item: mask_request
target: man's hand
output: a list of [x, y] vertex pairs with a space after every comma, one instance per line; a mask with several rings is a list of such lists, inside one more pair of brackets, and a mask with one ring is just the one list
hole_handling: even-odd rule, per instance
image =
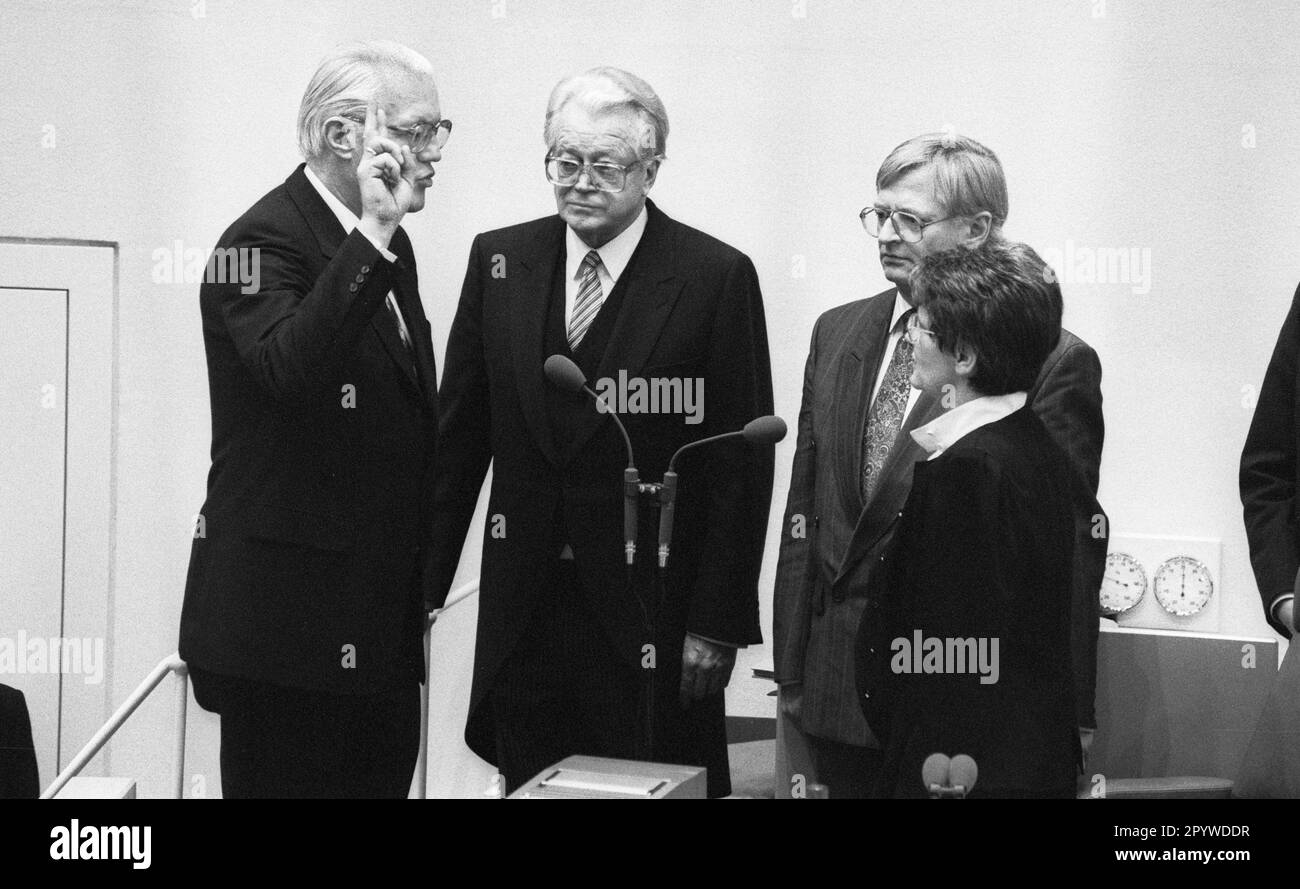
[[728, 683], [736, 659], [736, 650], [731, 647], [717, 644], [688, 633], [684, 642], [682, 658], [682, 672], [679, 697], [682, 708], [687, 708], [693, 700], [701, 700], [706, 697], [721, 693]]
[[386, 112], [373, 100], [368, 104], [362, 139], [362, 156], [356, 170], [362, 205], [360, 227], [366, 236], [387, 245], [410, 206], [414, 189], [413, 179], [415, 160], [408, 147], [382, 135], [386, 128]]

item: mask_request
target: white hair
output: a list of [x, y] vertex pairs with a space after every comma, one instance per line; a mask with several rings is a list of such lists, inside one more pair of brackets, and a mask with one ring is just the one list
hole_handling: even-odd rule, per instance
[[297, 118], [297, 136], [300, 153], [309, 161], [325, 153], [325, 125], [329, 118], [346, 115], [364, 115], [369, 101], [382, 99], [387, 90], [404, 79], [432, 77], [432, 67], [424, 56], [404, 45], [391, 41], [368, 41], [342, 44], [334, 49], [320, 62], [303, 95]]
[[624, 70], [608, 66], [602, 66], [566, 78], [556, 85], [549, 98], [543, 134], [548, 148], [555, 145], [554, 118], [569, 102], [574, 101], [590, 113], [631, 112], [642, 125], [642, 134], [636, 149], [643, 160], [665, 156], [669, 125], [665, 107], [651, 86], [640, 78]]

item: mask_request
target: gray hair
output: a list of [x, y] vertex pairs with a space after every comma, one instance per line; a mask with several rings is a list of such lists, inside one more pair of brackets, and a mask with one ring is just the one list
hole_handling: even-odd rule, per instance
[[548, 103], [543, 134], [547, 147], [553, 146], [555, 137], [553, 119], [569, 102], [574, 101], [590, 113], [631, 112], [639, 119], [644, 129], [637, 149], [643, 160], [665, 156], [669, 125], [665, 107], [650, 85], [635, 75], [615, 67], [601, 66], [561, 80], [552, 91]]
[[883, 189], [913, 170], [933, 166], [936, 197], [952, 215], [973, 215], [987, 211], [992, 217], [991, 231], [996, 235], [1008, 216], [1009, 202], [1005, 176], [1000, 162], [992, 150], [973, 139], [949, 132], [936, 132], [915, 137], [897, 146], [882, 163], [876, 178], [877, 189]]
[[432, 67], [425, 57], [404, 45], [391, 41], [369, 41], [342, 44], [334, 49], [320, 62], [303, 95], [297, 118], [297, 136], [300, 153], [309, 161], [325, 153], [325, 124], [332, 117], [362, 114], [371, 100], [382, 100], [384, 92], [404, 78], [432, 77]]

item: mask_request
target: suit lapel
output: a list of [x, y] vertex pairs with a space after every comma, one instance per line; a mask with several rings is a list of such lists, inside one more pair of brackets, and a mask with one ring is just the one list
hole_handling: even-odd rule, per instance
[[375, 313], [372, 322], [389, 352], [410, 382], [414, 384], [426, 406], [432, 407], [436, 396], [436, 373], [433, 362], [432, 344], [425, 337], [425, 317], [419, 295], [415, 262], [409, 241], [399, 228], [399, 237], [394, 238], [392, 250], [398, 257], [393, 291], [406, 324], [411, 341], [410, 353], [402, 344], [396, 322], [385, 307]]
[[856, 515], [862, 511], [861, 488], [861, 463], [864, 426], [869, 412], [872, 389], [886, 347], [894, 303], [894, 291], [890, 291], [887, 298], [878, 298], [868, 302], [858, 320], [846, 334], [848, 347], [840, 361], [835, 382], [836, 429], [835, 434], [838, 490], [845, 515]]
[[[625, 370], [629, 379], [640, 375], [682, 290], [683, 280], [677, 275], [673, 226], [677, 225], [651, 202], [647, 201], [648, 220], [642, 238], [618, 283], [624, 287], [622, 306], [598, 366], [596, 378], [616, 378], [620, 370]], [[604, 414], [593, 409], [585, 414], [577, 427], [567, 456], [577, 453], [603, 423], [610, 422]]]
[[[332, 258], [348, 235], [333, 212], [305, 175], [305, 164], [301, 164], [286, 181], [286, 189], [314, 233], [322, 253], [327, 258]], [[404, 378], [419, 393], [420, 385], [411, 356], [403, 346], [396, 322], [382, 305], [371, 320], [371, 325]], [[393, 242], [393, 252], [399, 256], [396, 291], [405, 319], [415, 318], [409, 306], [412, 299], [418, 301], [418, 287], [415, 282], [414, 261], [405, 234], [401, 233]], [[404, 253], [398, 249], [399, 242], [405, 249]], [[408, 293], [402, 294], [403, 284]], [[420, 355], [420, 349], [415, 348], [416, 355]]]
[[871, 501], [861, 512], [835, 580], [838, 584], [892, 527], [910, 492], [914, 464], [925, 457], [924, 449], [911, 437], [911, 431], [932, 420], [943, 412], [940, 400], [932, 394], [922, 392], [906, 418], [881, 472], [881, 478]]
[[305, 164], [300, 164], [285, 182], [286, 190], [313, 232], [323, 255], [331, 258], [347, 235], [338, 219], [307, 178], [305, 172]]
[[[557, 215], [541, 221], [532, 240], [521, 246], [517, 257], [506, 256], [505, 303], [511, 307], [512, 327], [511, 334], [515, 363], [515, 373], [525, 420], [544, 455], [554, 464], [559, 464], [546, 413], [546, 380], [543, 372], [546, 317], [557, 266], [563, 255], [565, 226]], [[514, 274], [509, 266], [512, 261], [519, 267]]]

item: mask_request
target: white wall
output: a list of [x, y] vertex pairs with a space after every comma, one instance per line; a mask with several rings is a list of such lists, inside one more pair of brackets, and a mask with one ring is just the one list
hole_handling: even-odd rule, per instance
[[[210, 427], [196, 285], [154, 283], [152, 252], [179, 239], [188, 247], [208, 247], [231, 220], [293, 169], [296, 105], [315, 62], [327, 47], [350, 36], [394, 36], [427, 53], [438, 72], [445, 115], [456, 122], [427, 211], [408, 220], [440, 357], [471, 238], [479, 231], [548, 213], [553, 205], [542, 172], [541, 122], [547, 92], [560, 76], [601, 62], [644, 75], [665, 100], [674, 129], [655, 198], [669, 214], [728, 240], [755, 258], [766, 296], [778, 412], [794, 421], [809, 332], [820, 311], [886, 286], [856, 214], [872, 197], [874, 171], [887, 151], [908, 136], [949, 125], [988, 143], [1003, 159], [1012, 189], [1008, 234], [1048, 248], [1147, 247], [1154, 263], [1149, 293], [1137, 296], [1130, 285], [1066, 283], [1067, 324], [1099, 350], [1105, 370], [1107, 435], [1101, 494], [1116, 531], [1223, 538], [1223, 630], [1265, 635], [1241, 526], [1235, 468], [1251, 413], [1243, 398], [1259, 382], [1297, 279], [1297, 65], [1277, 38], [1298, 32], [1300, 10], [1285, 3], [1068, 0], [1009, 3], [869, 2], [524, 2], [245, 3], [178, 0], [43, 2], [7, 0], [0, 9], [0, 85], [7, 111], [0, 133], [0, 235], [102, 239], [120, 242], [119, 466], [111, 676], [117, 701], [175, 644], [192, 517], [203, 500]], [[161, 795], [167, 785], [171, 698], [149, 702], [112, 750], [112, 771], [142, 777], [142, 795]], [[195, 709], [190, 746], [191, 766], [216, 788], [216, 718]], [[793, 441], [779, 447], [774, 524], [784, 502]], [[770, 626], [770, 587], [778, 534], [773, 524], [764, 579], [764, 626]]]

